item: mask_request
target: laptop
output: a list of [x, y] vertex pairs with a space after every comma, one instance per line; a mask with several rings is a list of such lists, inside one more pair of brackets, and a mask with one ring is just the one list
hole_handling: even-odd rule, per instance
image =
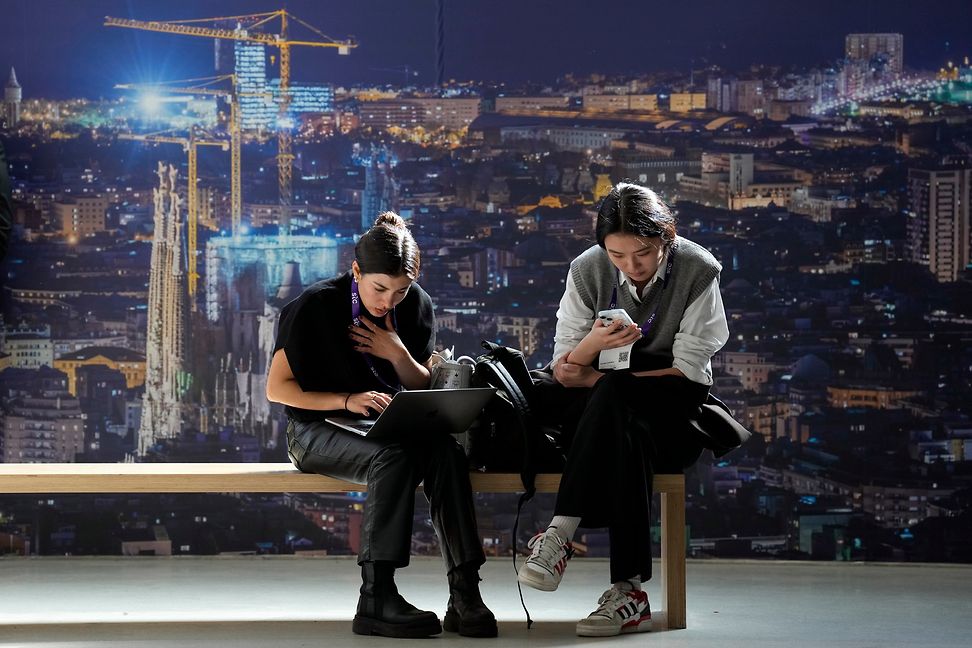
[[361, 419], [349, 417], [336, 417], [324, 419], [329, 423], [351, 432], [377, 439], [391, 439], [416, 433], [426, 434], [433, 433], [460, 434], [466, 431], [496, 392], [494, 388], [466, 388], [460, 389], [412, 390], [397, 392], [388, 406], [376, 419]]

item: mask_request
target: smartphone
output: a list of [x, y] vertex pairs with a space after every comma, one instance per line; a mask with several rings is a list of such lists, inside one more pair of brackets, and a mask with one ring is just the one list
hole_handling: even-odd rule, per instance
[[624, 309], [617, 308], [613, 309], [603, 310], [598, 313], [598, 318], [602, 321], [604, 325], [610, 325], [616, 321], [620, 321], [627, 325], [634, 324], [634, 322], [628, 313]]

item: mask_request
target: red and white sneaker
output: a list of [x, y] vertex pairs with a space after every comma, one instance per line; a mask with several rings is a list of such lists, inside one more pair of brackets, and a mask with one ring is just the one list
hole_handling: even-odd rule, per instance
[[577, 635], [594, 637], [605, 636], [613, 636], [625, 633], [646, 632], [651, 630], [651, 616], [647, 594], [643, 591], [622, 591], [613, 587], [600, 596], [598, 608], [585, 619], [578, 622], [576, 628]]
[[571, 543], [562, 539], [552, 528], [537, 534], [528, 543], [528, 548], [532, 549], [531, 555], [517, 573], [519, 582], [542, 591], [554, 591], [558, 587], [566, 567], [567, 562], [572, 556], [574, 551]]

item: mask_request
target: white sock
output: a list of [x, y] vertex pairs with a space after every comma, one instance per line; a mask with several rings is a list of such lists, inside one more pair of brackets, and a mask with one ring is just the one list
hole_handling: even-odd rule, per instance
[[554, 529], [557, 534], [566, 542], [570, 542], [575, 533], [580, 521], [581, 517], [561, 516], [555, 515], [551, 521], [548, 527]]
[[640, 577], [634, 577], [614, 583], [613, 587], [620, 591], [641, 591], [642, 587], [642, 582]]

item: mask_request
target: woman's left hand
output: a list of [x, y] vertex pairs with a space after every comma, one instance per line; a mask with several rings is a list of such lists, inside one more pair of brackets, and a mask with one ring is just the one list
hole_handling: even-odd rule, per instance
[[354, 346], [355, 350], [396, 363], [408, 352], [393, 326], [390, 312], [385, 319], [385, 330], [378, 326], [365, 317], [360, 318], [361, 326], [350, 326], [349, 335]]

